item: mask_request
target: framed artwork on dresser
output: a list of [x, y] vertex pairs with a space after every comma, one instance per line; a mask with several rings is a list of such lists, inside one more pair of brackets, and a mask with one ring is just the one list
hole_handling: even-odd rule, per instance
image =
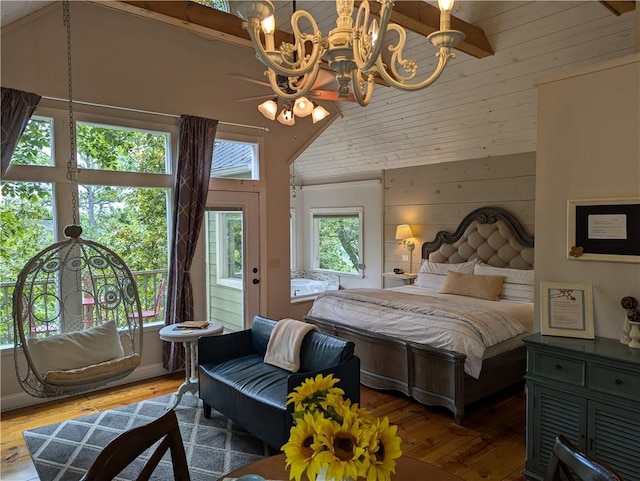
[[577, 283], [559, 283], [541, 282], [541, 334], [555, 336], [594, 339], [593, 298], [592, 285]]
[[640, 198], [618, 198], [614, 199], [599, 199], [569, 200], [567, 212], [567, 258], [577, 260], [640, 263]]

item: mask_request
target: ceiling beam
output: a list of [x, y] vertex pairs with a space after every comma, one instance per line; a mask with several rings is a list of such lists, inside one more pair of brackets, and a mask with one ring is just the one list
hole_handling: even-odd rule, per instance
[[636, 1], [599, 1], [603, 5], [613, 13], [617, 16], [619, 16], [625, 13], [633, 11], [636, 7]]
[[[396, 23], [407, 29], [426, 37], [440, 28], [440, 9], [422, 1], [397, 1], [392, 9], [391, 22]], [[465, 33], [465, 39], [454, 48], [477, 58], [484, 58], [495, 54], [483, 30], [456, 17], [451, 16], [451, 28]], [[369, 2], [371, 13], [378, 15], [380, 11], [380, 2]]]

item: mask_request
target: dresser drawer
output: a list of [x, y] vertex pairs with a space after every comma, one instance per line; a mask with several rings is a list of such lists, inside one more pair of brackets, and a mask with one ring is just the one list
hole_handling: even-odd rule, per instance
[[533, 371], [535, 375], [541, 376], [555, 380], [568, 383], [579, 386], [585, 386], [586, 368], [586, 363], [580, 360], [570, 359], [545, 353], [537, 352], [533, 352]]
[[640, 400], [640, 376], [639, 374], [593, 363], [589, 367], [589, 376], [588, 387], [593, 390], [607, 393], [631, 399]]

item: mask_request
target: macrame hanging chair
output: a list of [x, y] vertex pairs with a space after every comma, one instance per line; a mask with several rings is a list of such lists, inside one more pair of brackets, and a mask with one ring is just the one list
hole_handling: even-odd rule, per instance
[[[115, 252], [100, 244], [81, 238], [82, 228], [76, 224], [77, 202], [74, 188], [73, 201], [73, 224], [66, 227], [64, 232], [68, 239], [45, 248], [28, 261], [18, 276], [13, 295], [13, 312], [15, 345], [14, 352], [15, 368], [20, 385], [29, 394], [36, 397], [57, 397], [79, 393], [127, 377], [141, 362], [143, 330], [143, 315], [135, 278], [125, 263]], [[75, 143], [71, 87], [71, 52], [69, 2], [65, 0], [63, 6], [67, 35], [69, 87], [69, 111], [71, 158], [67, 165], [67, 178], [77, 183], [74, 157]]]

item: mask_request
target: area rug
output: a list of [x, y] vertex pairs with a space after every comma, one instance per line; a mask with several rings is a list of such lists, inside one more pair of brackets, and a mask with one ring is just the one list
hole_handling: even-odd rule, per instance
[[[172, 394], [102, 412], [23, 432], [24, 438], [41, 481], [73, 481], [81, 479], [103, 447], [125, 430], [147, 423], [161, 416], [171, 406]], [[175, 409], [179, 423], [192, 481], [215, 481], [224, 474], [274, 453], [261, 441], [248, 433], [221, 414], [212, 409], [211, 419], [204, 419], [201, 401], [196, 397], [189, 394], [182, 397], [181, 402]], [[154, 473], [153, 479], [160, 481], [173, 479], [169, 454], [167, 453]], [[117, 481], [134, 481], [138, 471], [133, 467], [120, 474]], [[140, 465], [146, 460], [143, 455]]]

